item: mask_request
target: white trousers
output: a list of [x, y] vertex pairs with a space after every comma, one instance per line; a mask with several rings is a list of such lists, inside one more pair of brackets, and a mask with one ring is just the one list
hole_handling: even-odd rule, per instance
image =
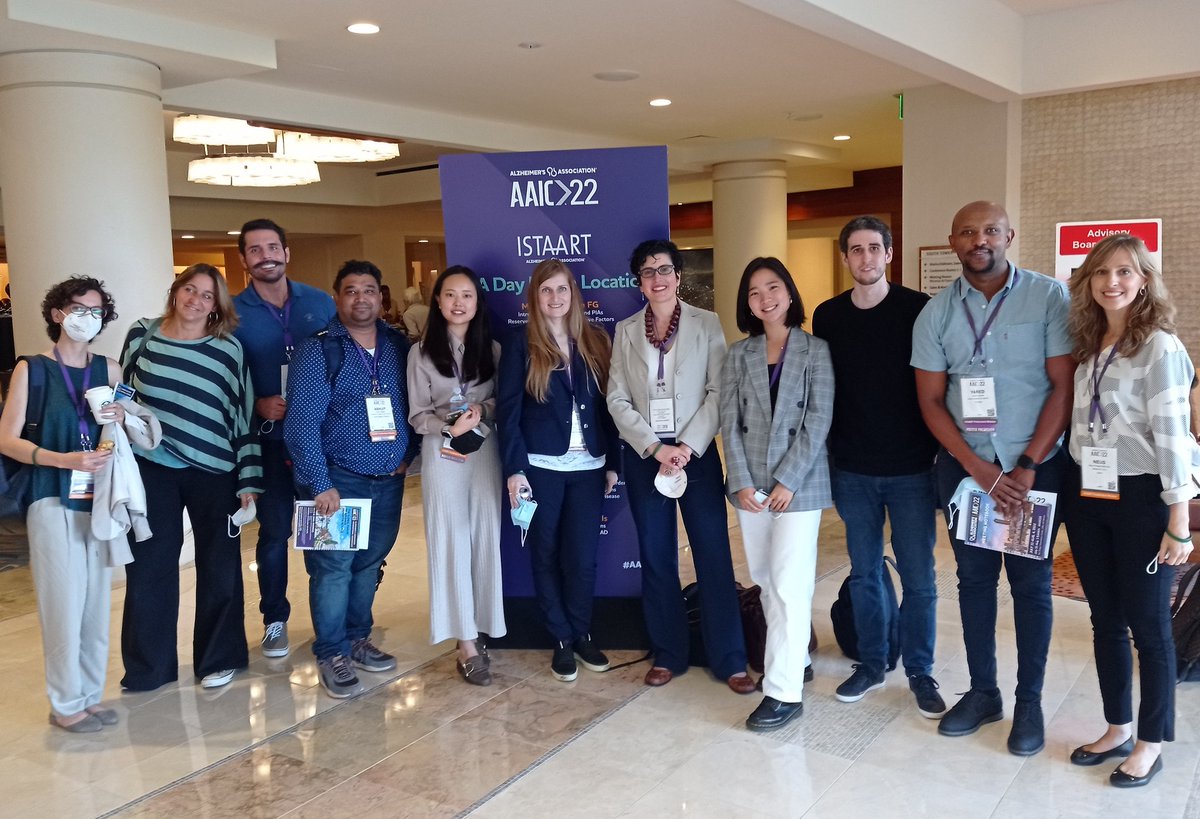
[[42, 633], [47, 687], [52, 711], [59, 716], [70, 716], [100, 702], [103, 694], [108, 658], [111, 580], [111, 570], [106, 564], [104, 550], [90, 532], [90, 514], [66, 509], [57, 498], [45, 498], [34, 502], [28, 511], [27, 522], [31, 569], [36, 593]]
[[810, 636], [818, 535], [822, 510], [782, 513], [776, 519], [769, 510], [758, 513], [736, 510], [752, 581], [761, 587], [761, 598], [767, 626], [763, 693], [780, 701], [790, 703], [801, 702], [804, 670], [809, 661], [808, 647]]

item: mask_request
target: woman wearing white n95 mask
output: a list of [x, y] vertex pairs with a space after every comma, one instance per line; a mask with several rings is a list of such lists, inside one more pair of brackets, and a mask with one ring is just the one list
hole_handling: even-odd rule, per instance
[[[42, 631], [51, 724], [74, 733], [93, 732], [119, 721], [117, 712], [101, 704], [108, 658], [111, 567], [108, 543], [96, 540], [91, 525], [93, 475], [113, 458], [111, 450], [97, 448], [99, 425], [83, 395], [91, 387], [116, 385], [120, 379], [120, 366], [113, 360], [89, 353], [88, 344], [116, 315], [113, 300], [98, 279], [77, 276], [51, 287], [42, 303], [42, 314], [53, 346], [43, 354], [21, 359], [15, 368], [0, 424], [0, 452], [33, 468], [31, 502], [27, 514], [30, 559]], [[113, 402], [100, 413], [106, 422], [123, 422], [125, 409]], [[30, 399], [41, 405], [36, 431], [25, 429]]]

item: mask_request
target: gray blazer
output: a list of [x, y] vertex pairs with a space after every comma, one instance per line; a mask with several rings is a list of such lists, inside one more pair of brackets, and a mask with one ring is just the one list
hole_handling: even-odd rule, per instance
[[834, 379], [828, 343], [797, 328], [791, 328], [774, 413], [771, 408], [765, 335], [754, 336], [732, 344], [723, 368], [720, 415], [727, 474], [727, 493], [733, 506], [740, 508], [735, 492], [751, 486], [769, 493], [777, 482], [795, 493], [787, 512], [806, 511], [831, 507], [832, 501], [826, 439], [833, 420]]
[[[681, 302], [681, 317], [673, 348], [676, 352], [675, 388], [676, 440], [687, 444], [697, 457], [703, 455], [718, 431], [720, 379], [726, 348], [723, 332], [717, 314]], [[618, 324], [615, 331], [607, 397], [608, 407], [619, 434], [640, 458], [659, 438], [647, 421], [649, 410], [648, 380], [651, 367], [657, 371], [658, 353], [645, 339], [645, 310], [640, 310]]]

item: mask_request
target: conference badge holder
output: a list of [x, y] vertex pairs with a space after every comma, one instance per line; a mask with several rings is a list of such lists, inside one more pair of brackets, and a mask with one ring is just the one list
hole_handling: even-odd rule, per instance
[[1119, 500], [1119, 478], [1117, 448], [1082, 447], [1081, 482], [1080, 496], [1096, 499], [1109, 500]]
[[994, 432], [997, 427], [997, 411], [994, 378], [989, 377], [962, 378], [961, 385], [962, 414], [964, 430], [968, 432]]
[[369, 395], [365, 397], [369, 434], [372, 442], [396, 441], [397, 433], [392, 403], [390, 395]]

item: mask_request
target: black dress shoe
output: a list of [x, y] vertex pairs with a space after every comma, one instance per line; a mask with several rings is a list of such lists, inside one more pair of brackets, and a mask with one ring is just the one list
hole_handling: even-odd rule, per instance
[[1134, 739], [1131, 737], [1123, 743], [1109, 750], [1100, 752], [1092, 752], [1085, 750], [1082, 746], [1075, 748], [1070, 757], [1070, 762], [1075, 765], [1084, 766], [1093, 766], [1098, 765], [1113, 757], [1126, 757], [1133, 752], [1134, 744]]
[[758, 731], [779, 728], [801, 713], [803, 709], [803, 702], [790, 703], [782, 702], [767, 695], [746, 721], [747, 728]]
[[1008, 741], [1008, 749], [1010, 753], [1020, 756], [1031, 756], [1041, 751], [1044, 747], [1044, 722], [1040, 702], [1017, 701], [1014, 706], [1013, 722]]
[[1121, 770], [1119, 766], [1110, 775], [1110, 782], [1114, 787], [1125, 788], [1141, 787], [1147, 784], [1163, 769], [1161, 754], [1154, 762], [1148, 771], [1144, 776], [1134, 776]]

